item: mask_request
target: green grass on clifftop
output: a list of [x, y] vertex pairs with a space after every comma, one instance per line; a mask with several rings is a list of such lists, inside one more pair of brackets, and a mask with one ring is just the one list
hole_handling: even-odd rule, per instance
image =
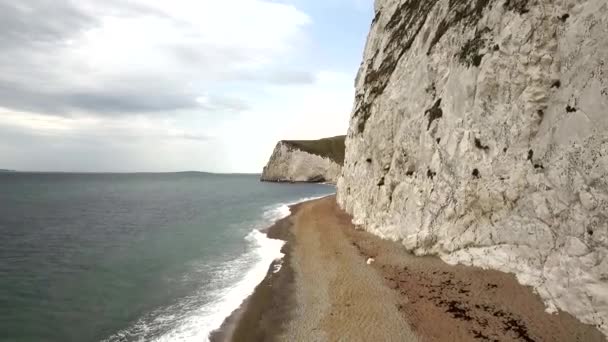
[[282, 142], [308, 153], [328, 158], [343, 166], [345, 153], [345, 136], [335, 136], [337, 137], [326, 138], [318, 140], [286, 140]]

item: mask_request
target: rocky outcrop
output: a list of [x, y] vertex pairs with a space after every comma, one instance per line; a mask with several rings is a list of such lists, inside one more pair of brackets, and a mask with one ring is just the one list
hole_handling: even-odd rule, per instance
[[375, 16], [356, 83], [356, 99], [346, 143], [346, 155], [343, 174], [338, 183], [338, 200], [341, 206], [353, 215], [355, 223], [380, 236], [400, 241], [416, 254], [435, 254], [451, 263], [461, 263], [515, 273], [521, 283], [533, 286], [544, 299], [549, 310], [562, 309], [608, 334], [608, 127], [608, 2], [601, 0], [376, 0]]
[[344, 145], [345, 135], [336, 137], [317, 140], [303, 141], [280, 141], [275, 148], [271, 157], [268, 163], [264, 168], [261, 181], [286, 182], [327, 182], [335, 184], [341, 172], [342, 165], [344, 158]]

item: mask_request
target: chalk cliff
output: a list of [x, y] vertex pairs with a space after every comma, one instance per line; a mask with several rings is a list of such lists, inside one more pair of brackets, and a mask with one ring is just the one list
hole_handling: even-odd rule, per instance
[[345, 135], [317, 140], [281, 141], [276, 145], [268, 163], [264, 168], [261, 181], [287, 182], [323, 182], [336, 183], [341, 171], [344, 158], [344, 145]]
[[544, 299], [549, 310], [562, 309], [608, 334], [608, 109], [608, 1], [598, 0], [376, 0], [374, 18], [356, 84], [356, 98], [346, 142], [346, 153], [343, 173], [338, 182], [338, 201], [354, 218], [355, 223], [380, 236], [400, 241], [416, 254], [435, 254], [451, 263], [461, 263], [515, 273], [521, 283], [533, 286]]

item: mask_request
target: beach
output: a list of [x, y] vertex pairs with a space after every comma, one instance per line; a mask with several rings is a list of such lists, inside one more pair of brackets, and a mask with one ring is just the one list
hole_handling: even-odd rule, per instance
[[592, 326], [583, 324], [567, 313], [547, 314], [542, 302], [531, 288], [520, 285], [513, 275], [479, 268], [449, 265], [435, 257], [419, 257], [409, 254], [399, 243], [383, 240], [352, 226], [350, 216], [338, 208], [334, 196], [291, 206], [292, 214], [268, 229], [269, 237], [286, 241], [283, 250], [285, 257], [271, 265], [266, 278], [236, 312], [235, 311], [211, 337], [212, 341], [477, 341], [605, 341], [603, 335]]

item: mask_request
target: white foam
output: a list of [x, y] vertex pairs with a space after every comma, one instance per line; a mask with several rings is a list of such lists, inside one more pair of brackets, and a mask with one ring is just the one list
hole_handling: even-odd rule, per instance
[[273, 269], [273, 273], [277, 273], [281, 270], [282, 266], [282, 260], [281, 260], [275, 264]]
[[269, 266], [274, 260], [282, 258], [283, 254], [280, 251], [285, 241], [272, 239], [268, 238], [265, 234], [257, 230], [253, 230], [245, 239], [257, 246], [253, 252], [257, 261], [241, 280], [229, 288], [221, 290], [216, 299], [187, 318], [176, 327], [170, 331], [154, 340], [159, 342], [172, 341], [203, 341], [207, 340], [210, 333], [214, 330], [220, 327], [223, 322], [233, 311], [237, 309], [248, 296], [252, 294], [254, 289], [265, 277]]
[[266, 207], [263, 213], [263, 221], [259, 226], [260, 229], [268, 227], [277, 221], [287, 217], [291, 214], [289, 207], [296, 204], [313, 200], [322, 198], [328, 195], [323, 196], [309, 197], [302, 198], [294, 202], [282, 203], [277, 204], [272, 206]]
[[[285, 242], [281, 240], [271, 239], [264, 233], [258, 230], [269, 226], [273, 223], [290, 215], [289, 205], [325, 197], [324, 196], [303, 198], [295, 202], [281, 203], [264, 208], [262, 219], [245, 238], [249, 245], [248, 252], [227, 264], [219, 265], [211, 278], [223, 280], [224, 286], [215, 290], [210, 290], [206, 287], [196, 294], [175, 305], [155, 311], [144, 317], [131, 327], [114, 335], [105, 341], [119, 341], [127, 338], [131, 340], [164, 342], [173, 341], [208, 341], [209, 334], [220, 327], [223, 322], [234, 310], [238, 309], [244, 300], [252, 294], [255, 288], [265, 277], [272, 262], [283, 257], [281, 250]], [[280, 262], [273, 268], [273, 273], [278, 272], [282, 266]], [[201, 301], [203, 297], [211, 299], [202, 304]]]

